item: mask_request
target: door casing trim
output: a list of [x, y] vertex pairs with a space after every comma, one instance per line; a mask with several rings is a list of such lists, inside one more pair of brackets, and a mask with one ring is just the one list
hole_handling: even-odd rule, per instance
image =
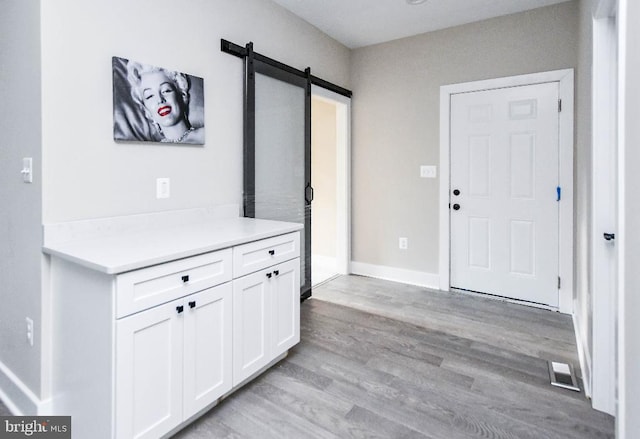
[[574, 225], [573, 162], [574, 132], [574, 69], [564, 69], [553, 71], [536, 73], [440, 86], [440, 126], [439, 233], [439, 268], [440, 290], [450, 291], [450, 211], [449, 207], [450, 193], [450, 109], [451, 95], [464, 93], [553, 82], [559, 82], [559, 96], [562, 101], [562, 110], [559, 114], [559, 179], [562, 190], [562, 198], [559, 208], [559, 272], [562, 282], [559, 291], [558, 311], [570, 315], [573, 311], [573, 261]]

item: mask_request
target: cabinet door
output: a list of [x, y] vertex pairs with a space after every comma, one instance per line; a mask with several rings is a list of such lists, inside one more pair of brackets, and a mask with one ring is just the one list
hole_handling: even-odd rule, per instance
[[158, 438], [182, 422], [183, 370], [183, 322], [184, 312], [179, 314], [176, 308], [183, 301], [176, 301], [118, 320], [116, 324], [116, 426], [117, 438]]
[[254, 273], [235, 280], [233, 286], [233, 386], [238, 385], [245, 379], [265, 366], [271, 359], [270, 349], [271, 337], [270, 314], [271, 310], [270, 297], [270, 287], [273, 276], [271, 269]]
[[274, 267], [274, 272], [278, 274], [273, 278], [272, 289], [272, 356], [274, 358], [283, 353], [300, 341], [300, 297], [299, 293], [300, 277], [300, 264], [299, 259], [295, 259]]
[[184, 418], [187, 419], [213, 402], [232, 388], [232, 340], [231, 336], [232, 324], [232, 287], [231, 283], [227, 283], [184, 298], [185, 307], [184, 352]]

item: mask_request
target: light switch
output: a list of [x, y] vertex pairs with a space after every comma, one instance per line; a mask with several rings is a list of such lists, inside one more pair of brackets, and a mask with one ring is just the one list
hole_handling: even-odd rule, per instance
[[158, 199], [169, 198], [170, 198], [170, 179], [168, 178], [157, 178], [156, 194]]
[[23, 162], [22, 167], [21, 173], [23, 177], [23, 181], [26, 183], [32, 183], [33, 181], [33, 162], [32, 158], [23, 158], [22, 161]]
[[423, 165], [424, 166], [420, 166], [420, 176], [423, 178], [436, 178], [437, 176], [437, 170], [436, 166], [430, 165], [429, 166]]

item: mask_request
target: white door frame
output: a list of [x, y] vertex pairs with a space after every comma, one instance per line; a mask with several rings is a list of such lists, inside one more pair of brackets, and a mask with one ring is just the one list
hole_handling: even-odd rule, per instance
[[615, 0], [596, 0], [593, 5], [593, 67], [592, 98], [592, 221], [591, 240], [592, 256], [591, 260], [592, 292], [592, 341], [591, 376], [584, 376], [587, 395], [591, 395], [593, 408], [615, 416], [616, 404], [616, 340], [615, 329], [617, 310], [616, 288], [611, 286], [616, 283], [617, 272], [611, 265], [611, 251], [616, 252], [615, 243], [605, 244], [602, 233], [609, 232], [619, 234], [617, 230], [617, 199], [610, 196], [617, 193], [616, 169], [617, 165], [617, 32], [615, 14]]
[[336, 258], [336, 268], [339, 274], [350, 274], [351, 248], [351, 99], [347, 97], [316, 85], [312, 85], [312, 96], [336, 106], [336, 179], [336, 211], [337, 215]]
[[449, 207], [450, 197], [450, 107], [451, 95], [455, 94], [552, 82], [559, 82], [559, 96], [562, 101], [562, 110], [559, 114], [559, 179], [562, 190], [562, 200], [559, 207], [559, 272], [562, 282], [559, 292], [559, 312], [571, 314], [573, 309], [573, 174], [574, 118], [574, 69], [560, 70], [493, 79], [441, 86], [440, 91], [440, 169], [439, 268], [439, 288], [444, 291], [450, 291], [450, 211]]

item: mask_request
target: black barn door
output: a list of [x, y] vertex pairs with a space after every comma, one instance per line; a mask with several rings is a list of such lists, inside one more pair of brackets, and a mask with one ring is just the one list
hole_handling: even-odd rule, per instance
[[311, 78], [309, 69], [305, 72], [294, 69], [271, 59], [255, 54], [251, 43], [246, 46], [245, 71], [244, 196], [244, 212], [247, 217], [302, 223], [305, 227], [301, 232], [301, 298], [308, 298], [311, 294], [311, 203], [313, 196], [311, 185]]

